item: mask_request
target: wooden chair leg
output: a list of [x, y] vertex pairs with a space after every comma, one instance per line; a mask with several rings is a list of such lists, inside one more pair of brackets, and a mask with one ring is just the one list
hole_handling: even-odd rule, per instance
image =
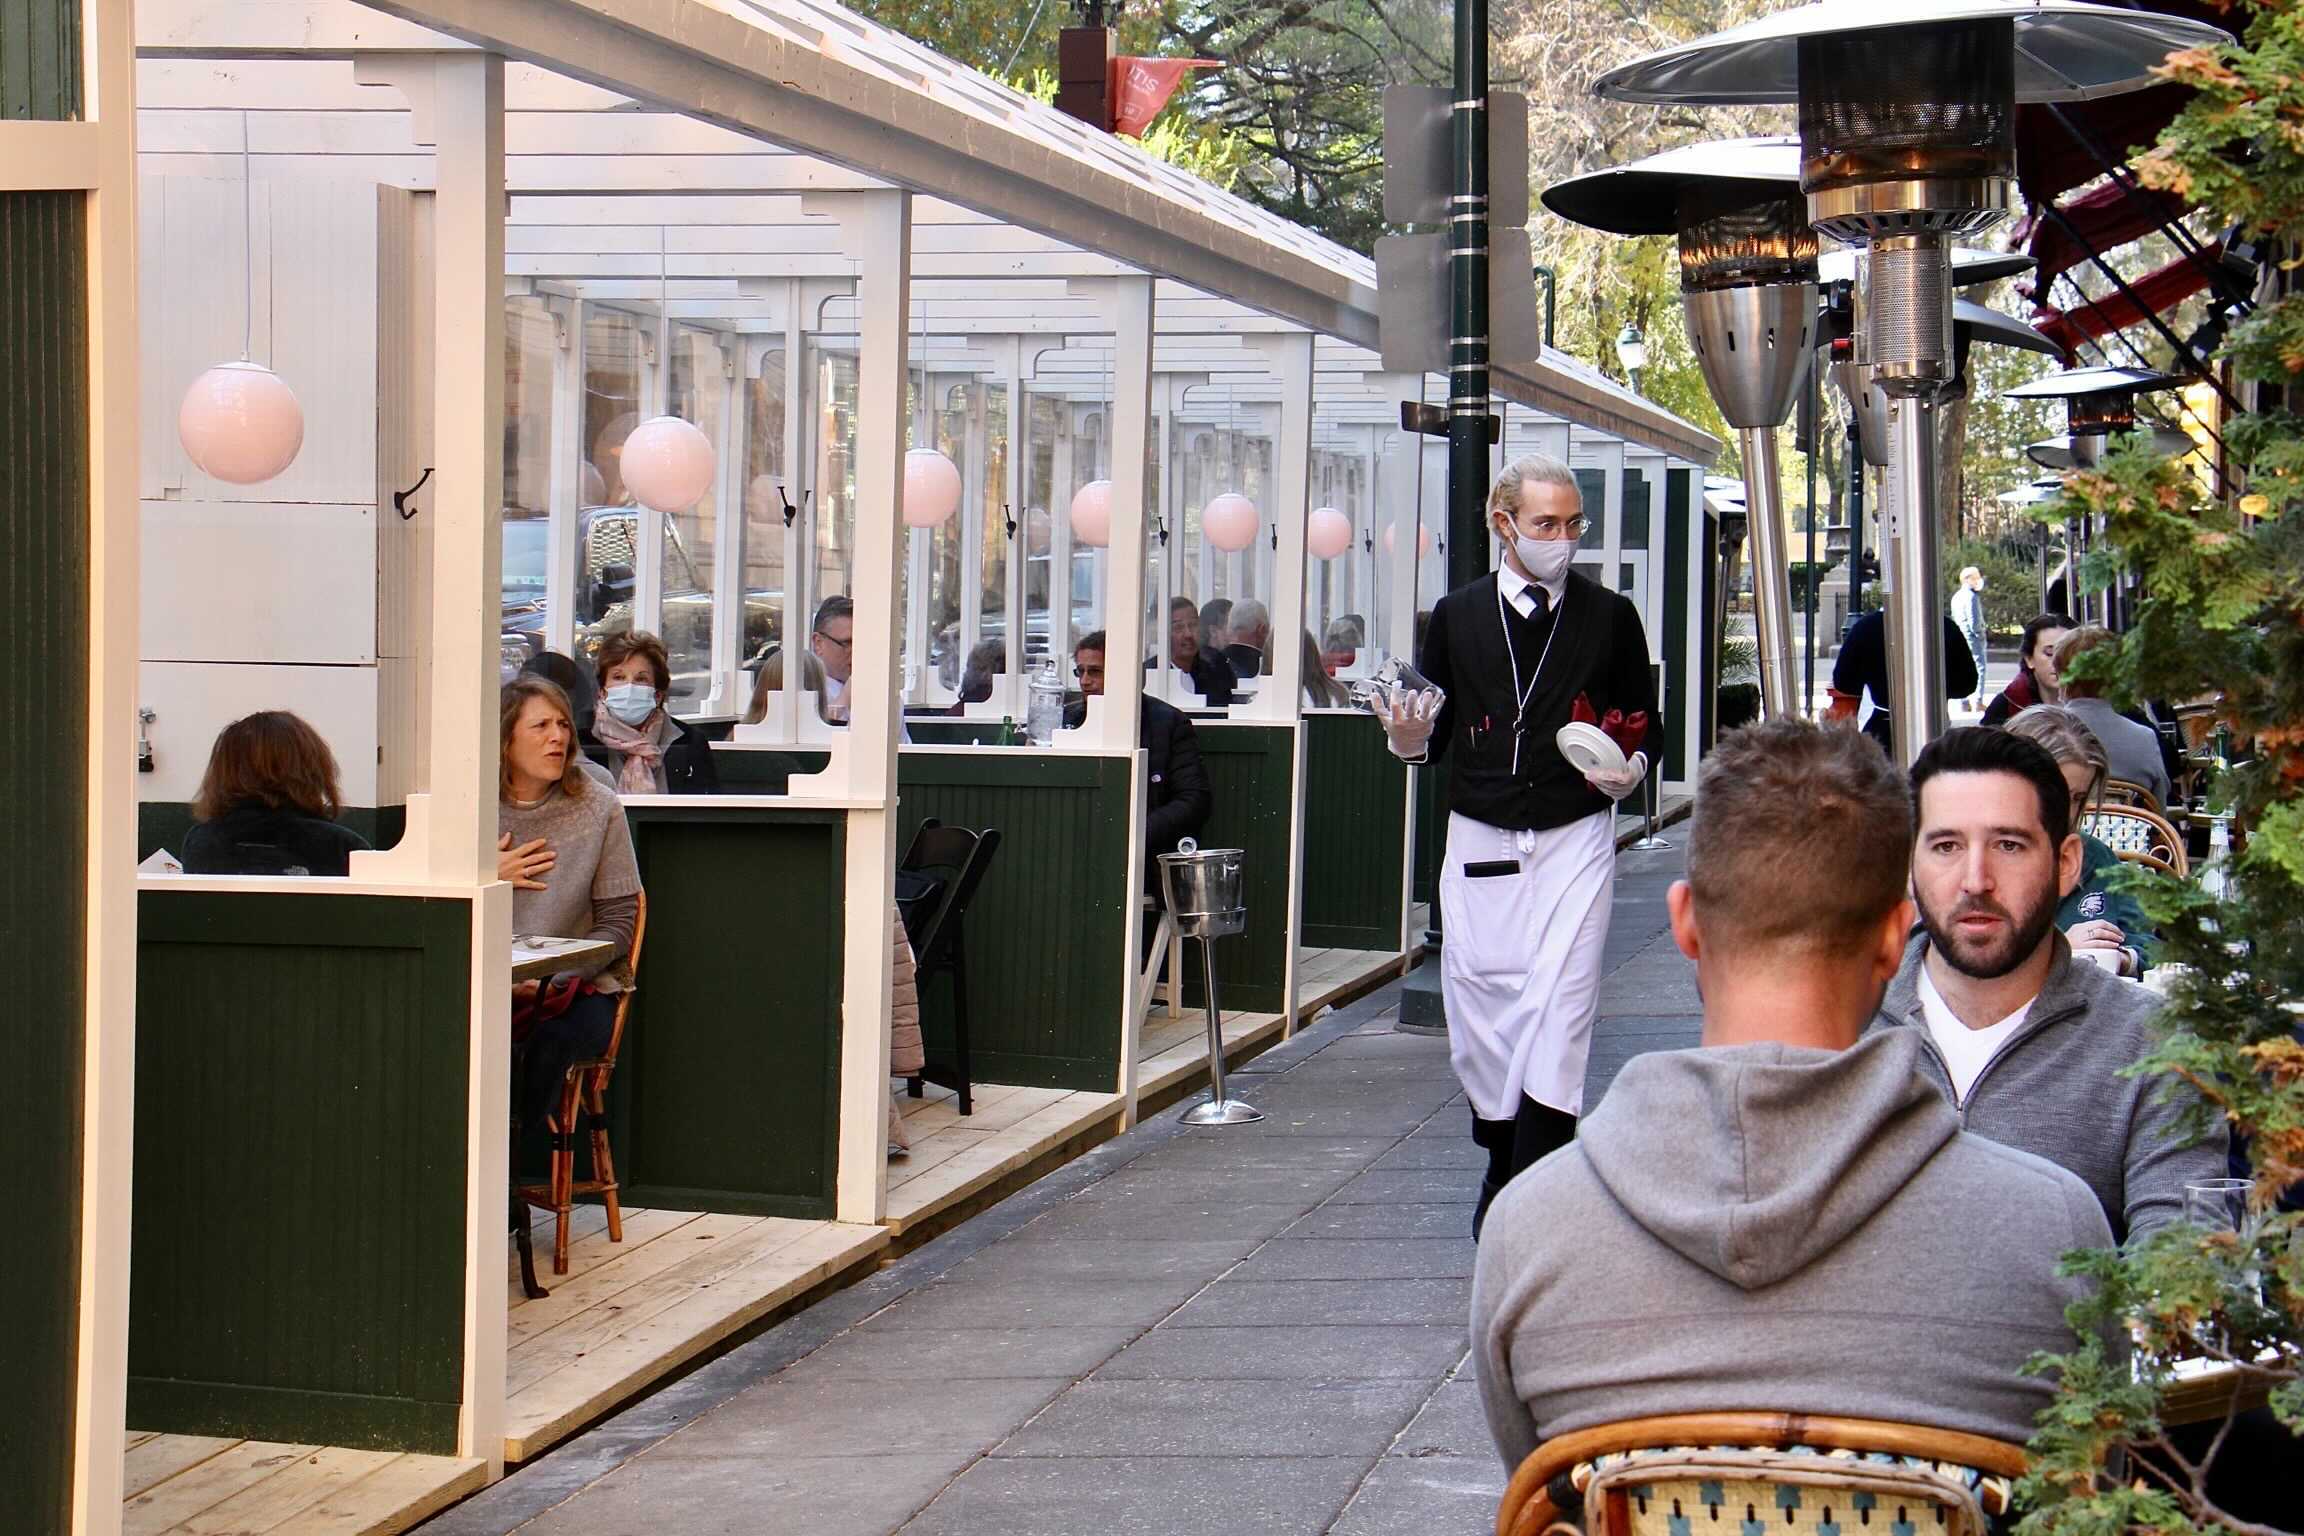
[[593, 1176], [603, 1200], [608, 1234], [611, 1242], [622, 1243], [622, 1233], [619, 1191], [605, 1119], [605, 1105], [600, 1074], [594, 1072], [587, 1077], [586, 1112], [590, 1119], [589, 1137], [593, 1164]]
[[558, 1113], [553, 1119], [550, 1183], [555, 1216], [555, 1233], [553, 1271], [557, 1276], [569, 1273], [570, 1227], [573, 1201], [574, 1137], [578, 1100], [577, 1086], [571, 1082], [564, 1086]]

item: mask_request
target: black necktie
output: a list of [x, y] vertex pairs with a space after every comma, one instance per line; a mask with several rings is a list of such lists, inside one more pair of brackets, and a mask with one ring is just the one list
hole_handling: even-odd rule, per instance
[[1531, 585], [1525, 589], [1530, 599], [1530, 608], [1527, 616], [1531, 621], [1540, 622], [1547, 616], [1549, 604], [1545, 590], [1539, 586]]

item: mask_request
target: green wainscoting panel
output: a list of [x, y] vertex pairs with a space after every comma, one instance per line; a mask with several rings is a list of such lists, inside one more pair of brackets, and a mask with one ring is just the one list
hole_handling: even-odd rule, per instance
[[1415, 770], [1415, 835], [1412, 900], [1438, 909], [1438, 875], [1444, 860], [1447, 819], [1447, 770], [1443, 764]]
[[612, 1142], [628, 1205], [824, 1219], [833, 1214], [842, 1006], [846, 816], [837, 811], [745, 807], [673, 808], [634, 802], [626, 808], [647, 894], [647, 924], [638, 971], [640, 983], [611, 1091]]
[[[77, 1359], [85, 1019], [87, 760], [82, 722], [88, 715], [89, 542], [84, 195], [79, 193], [0, 193], [0, 511], [0, 655], [0, 713], [26, 726], [0, 736], [0, 929], [9, 943], [8, 997], [0, 1015], [0, 1165], [9, 1170], [6, 1252], [0, 1264], [0, 1487], [0, 1527], [45, 1535], [69, 1529]], [[0, 0], [0, 62], [13, 67], [19, 28], [34, 12], [67, 26], [78, 10], [38, 0]]]
[[1306, 735], [1301, 943], [1306, 948], [1337, 947], [1398, 952], [1402, 929], [1402, 860], [1408, 857], [1407, 768], [1389, 752], [1384, 731], [1363, 710], [1346, 713], [1307, 713], [1301, 721]]
[[[1241, 847], [1245, 852], [1244, 886], [1248, 920], [1245, 934], [1216, 940], [1221, 1004], [1227, 1009], [1278, 1013], [1288, 1008], [1287, 971], [1293, 940], [1288, 930], [1289, 860], [1295, 813], [1294, 728], [1202, 722], [1196, 732], [1216, 802], [1209, 823], [1198, 838], [1202, 847]], [[1200, 997], [1198, 944], [1186, 945], [1187, 994]]]
[[[899, 753], [899, 854], [925, 818], [974, 831], [998, 828], [1002, 839], [965, 920], [970, 972], [971, 1076], [979, 1081], [1103, 1092], [1117, 1091], [1124, 1006], [1128, 889], [1131, 764], [1123, 758], [1052, 754], [1018, 748], [983, 754]], [[922, 999], [930, 1059], [949, 1060], [952, 1012], [949, 982], [939, 979]]]
[[462, 901], [412, 897], [149, 891], [140, 894], [129, 1420], [135, 1429], [447, 1454], [454, 1450], [462, 1391], [471, 906]]
[[[37, 120], [75, 119], [81, 116], [81, 7], [76, 0], [0, 0], [0, 119]], [[11, 285], [18, 280], [17, 268], [6, 267]], [[81, 193], [62, 194], [77, 204], [85, 200]]]

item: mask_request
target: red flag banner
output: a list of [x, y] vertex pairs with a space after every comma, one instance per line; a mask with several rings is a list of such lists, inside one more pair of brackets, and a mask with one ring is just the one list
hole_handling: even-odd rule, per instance
[[1114, 132], [1139, 138], [1171, 98], [1187, 70], [1221, 67], [1221, 61], [1204, 59], [1176, 59], [1123, 56], [1114, 59]]

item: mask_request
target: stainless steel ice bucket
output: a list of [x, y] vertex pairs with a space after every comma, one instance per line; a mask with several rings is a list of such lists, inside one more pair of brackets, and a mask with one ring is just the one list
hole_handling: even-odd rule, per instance
[[1235, 849], [1198, 849], [1188, 838], [1176, 852], [1159, 855], [1163, 894], [1181, 937], [1208, 939], [1244, 932], [1246, 915], [1242, 899], [1243, 850]]

